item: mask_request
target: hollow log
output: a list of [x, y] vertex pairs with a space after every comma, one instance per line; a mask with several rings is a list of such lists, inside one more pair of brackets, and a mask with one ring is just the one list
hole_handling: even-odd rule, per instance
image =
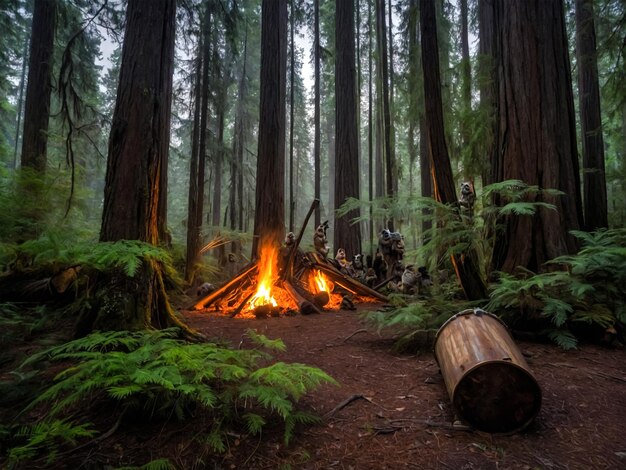
[[254, 262], [243, 270], [235, 277], [233, 279], [198, 301], [191, 307], [196, 310], [200, 310], [204, 309], [206, 305], [211, 304], [225, 295], [240, 284], [257, 269], [257, 263]]
[[299, 307], [300, 313], [305, 315], [315, 313], [321, 313], [321, 310], [314, 304], [303, 297], [290, 282], [286, 281], [282, 281], [282, 288], [289, 294]]

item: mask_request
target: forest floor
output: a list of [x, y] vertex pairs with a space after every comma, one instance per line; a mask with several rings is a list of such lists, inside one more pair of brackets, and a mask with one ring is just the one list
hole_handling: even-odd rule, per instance
[[[573, 351], [565, 351], [553, 345], [518, 342], [543, 392], [542, 409], [532, 424], [523, 431], [506, 436], [456, 429], [453, 425], [455, 418], [434, 354], [430, 350], [412, 354], [393, 353], [393, 340], [364, 328], [358, 312], [338, 311], [318, 315], [256, 319], [233, 319], [208, 313], [187, 312], [186, 317], [191, 325], [207, 335], [240, 344], [246, 329], [251, 328], [271, 338], [281, 338], [287, 346], [287, 351], [276, 355], [278, 359], [288, 362], [299, 362], [319, 367], [336, 379], [340, 386], [326, 385], [301, 399], [300, 405], [326, 418], [322, 424], [300, 429], [288, 447], [283, 446], [281, 429], [277, 428], [275, 434], [264, 431], [262, 438], [246, 437], [239, 439], [218, 465], [222, 468], [272, 469], [277, 468], [336, 469], [589, 469], [626, 468], [626, 351], [584, 345]], [[350, 398], [354, 399], [340, 409], [335, 408]], [[366, 304], [358, 309], [376, 307]]]
[[[575, 351], [564, 351], [553, 345], [517, 341], [543, 392], [542, 407], [534, 422], [523, 431], [510, 435], [494, 435], [453, 426], [455, 416], [433, 353], [430, 349], [415, 353], [398, 353], [393, 350], [393, 339], [365, 328], [359, 313], [381, 305], [363, 304], [355, 311], [332, 311], [317, 315], [256, 319], [232, 318], [212, 312], [182, 312], [189, 324], [212, 339], [227, 341], [235, 347], [252, 346], [244, 334], [248, 328], [272, 338], [282, 338], [287, 351], [273, 354], [277, 360], [302, 363], [321, 368], [335, 379], [340, 385], [324, 385], [302, 398], [297, 406], [324, 418], [320, 424], [298, 428], [288, 447], [283, 442], [283, 426], [277, 421], [263, 429], [261, 436], [250, 436], [243, 430], [229, 434], [227, 451], [221, 454], [208, 453], [197, 439], [211, 429], [211, 420], [199, 417], [185, 421], [170, 420], [148, 423], [127, 417], [110, 437], [74, 452], [49, 467], [44, 464], [25, 468], [109, 469], [140, 465], [165, 457], [178, 468], [243, 469], [481, 469], [626, 469], [626, 349], [613, 350], [585, 344]], [[89, 418], [102, 430], [110, 429], [119, 414], [116, 410], [102, 410]]]

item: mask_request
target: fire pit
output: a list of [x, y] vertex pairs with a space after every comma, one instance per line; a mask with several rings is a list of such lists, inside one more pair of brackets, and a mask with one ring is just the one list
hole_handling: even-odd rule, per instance
[[216, 290], [200, 299], [193, 307], [196, 310], [213, 310], [235, 317], [262, 317], [294, 314], [298, 313], [305, 314], [320, 313], [325, 309], [337, 310], [346, 303], [346, 298], [356, 298], [360, 300], [370, 300], [387, 301], [383, 295], [356, 280], [345, 275], [318, 253], [305, 253], [298, 248], [305, 227], [315, 207], [315, 201], [306, 218], [297, 240], [288, 247], [279, 247], [267, 242], [260, 247], [258, 259], [247, 266], [232, 279]]

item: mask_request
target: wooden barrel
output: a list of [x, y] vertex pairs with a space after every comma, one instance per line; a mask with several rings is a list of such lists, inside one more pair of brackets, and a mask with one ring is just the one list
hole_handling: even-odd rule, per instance
[[493, 433], [510, 433], [524, 429], [535, 417], [541, 408], [541, 390], [519, 349], [511, 337], [504, 323], [494, 315], [479, 309], [471, 309], [460, 312], [448, 320], [437, 332], [434, 348], [436, 357], [450, 397], [459, 416], [478, 430]]

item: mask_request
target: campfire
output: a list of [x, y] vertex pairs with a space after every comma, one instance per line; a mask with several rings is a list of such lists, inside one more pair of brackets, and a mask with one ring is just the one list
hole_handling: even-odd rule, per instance
[[247, 266], [231, 280], [216, 290], [200, 299], [193, 307], [197, 310], [214, 310], [233, 317], [254, 317], [259, 318], [271, 316], [320, 313], [324, 310], [336, 310], [352, 304], [354, 298], [386, 301], [386, 298], [376, 291], [345, 275], [318, 253], [305, 253], [298, 248], [304, 227], [314, 207], [312, 207], [297, 240], [293, 240], [290, 246], [280, 247], [266, 241], [259, 247], [259, 258]]

